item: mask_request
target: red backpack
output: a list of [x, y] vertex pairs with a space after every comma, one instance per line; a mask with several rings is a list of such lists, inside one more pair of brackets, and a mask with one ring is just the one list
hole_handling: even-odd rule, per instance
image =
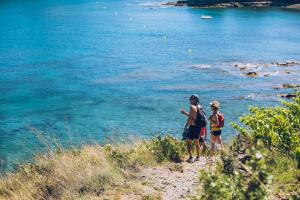
[[219, 124], [218, 127], [220, 128], [224, 127], [224, 120], [225, 122], [224, 115], [220, 112], [216, 115], [218, 116], [218, 120]]

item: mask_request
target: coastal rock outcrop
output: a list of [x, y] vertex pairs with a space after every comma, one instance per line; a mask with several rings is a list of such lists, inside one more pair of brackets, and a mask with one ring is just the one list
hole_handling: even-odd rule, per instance
[[288, 93], [290, 94], [280, 94], [277, 96], [284, 98], [288, 98], [288, 99], [297, 97], [297, 95], [293, 93]]
[[[237, 0], [233, 1], [227, 0], [178, 0], [180, 1], [173, 2], [169, 2], [162, 4], [165, 5], [180, 6], [201, 7], [225, 8], [232, 7], [230, 8], [249, 7], [263, 7], [274, 6], [292, 8], [300, 8], [299, 6], [300, 4], [300, 0], [275, 0], [271, 1], [261, 0]], [[299, 5], [297, 6], [292, 6], [294, 5]]]
[[285, 88], [300, 88], [300, 85], [296, 84], [283, 84], [282, 87]]
[[277, 62], [277, 64], [276, 62], [277, 66], [285, 67], [290, 66], [299, 65], [300, 63], [293, 61], [289, 61], [285, 62], [281, 62], [283, 63]]

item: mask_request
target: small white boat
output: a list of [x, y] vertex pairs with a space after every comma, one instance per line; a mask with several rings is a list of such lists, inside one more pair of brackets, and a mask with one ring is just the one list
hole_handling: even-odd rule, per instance
[[212, 19], [212, 16], [206, 16], [204, 15], [200, 17], [203, 19]]

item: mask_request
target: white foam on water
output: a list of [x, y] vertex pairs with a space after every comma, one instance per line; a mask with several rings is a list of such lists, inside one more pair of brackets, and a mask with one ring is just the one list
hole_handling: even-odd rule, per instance
[[195, 64], [193, 65], [189, 65], [190, 68], [195, 69], [210, 69], [213, 67], [211, 65], [205, 64]]

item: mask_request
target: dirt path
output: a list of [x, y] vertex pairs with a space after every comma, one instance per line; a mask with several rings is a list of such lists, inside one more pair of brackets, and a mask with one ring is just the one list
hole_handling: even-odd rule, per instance
[[211, 167], [213, 166], [209, 163], [207, 157], [201, 157], [199, 161], [192, 163], [188, 163], [184, 162], [180, 164], [171, 164], [163, 166], [156, 167], [143, 169], [141, 173], [139, 174], [140, 178], [150, 184], [156, 190], [160, 191], [163, 200], [174, 200], [185, 199], [189, 196], [193, 196], [197, 189], [199, 181], [199, 170]]

